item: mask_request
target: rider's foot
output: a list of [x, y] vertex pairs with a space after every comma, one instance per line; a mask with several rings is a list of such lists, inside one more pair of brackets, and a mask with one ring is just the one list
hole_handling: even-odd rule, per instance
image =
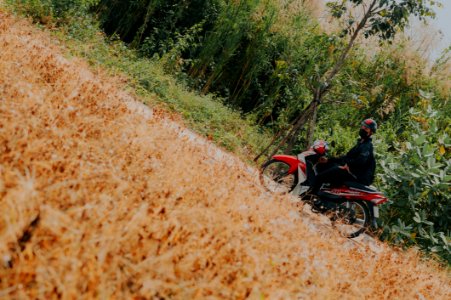
[[312, 206], [314, 203], [314, 202], [318, 201], [318, 196], [310, 191], [313, 191], [310, 189], [302, 195], [302, 200], [306, 202], [311, 204]]

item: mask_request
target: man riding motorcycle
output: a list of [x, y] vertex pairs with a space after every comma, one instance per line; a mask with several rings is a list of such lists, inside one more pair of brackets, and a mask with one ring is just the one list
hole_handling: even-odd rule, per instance
[[[377, 123], [372, 119], [366, 119], [361, 123], [361, 127], [359, 131], [360, 138], [358, 139], [357, 143], [345, 156], [337, 158], [332, 158], [327, 161], [327, 165], [332, 165], [332, 166], [317, 174], [313, 181], [311, 192], [313, 194], [317, 194], [323, 183], [340, 184], [348, 181], [352, 181], [360, 183], [364, 185], [369, 185], [373, 182], [376, 163], [375, 162], [371, 136], [377, 131]], [[326, 163], [324, 159], [322, 163]]]

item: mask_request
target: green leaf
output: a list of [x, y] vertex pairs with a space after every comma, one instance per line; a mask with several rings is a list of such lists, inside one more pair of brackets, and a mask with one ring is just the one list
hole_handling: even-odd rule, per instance
[[435, 224], [431, 222], [426, 220], [423, 220], [422, 223], [427, 225], [432, 226]]
[[435, 247], [431, 247], [430, 250], [430, 251], [435, 253], [440, 252], [443, 248], [440, 246], [433, 246]]
[[[425, 144], [423, 147], [422, 152], [423, 156], [428, 157], [432, 156], [433, 154], [434, 156], [434, 150], [432, 146], [428, 144]], [[425, 140], [425, 137], [424, 138]]]
[[421, 178], [422, 176], [421, 175], [414, 172], [412, 172], [411, 175], [416, 178]]
[[433, 97], [433, 93], [427, 92], [420, 89], [419, 90], [419, 94], [422, 98], [427, 99], [432, 99]]
[[425, 142], [426, 138], [426, 136], [424, 135], [419, 135], [414, 141], [415, 145], [419, 146], [423, 144]]
[[421, 218], [418, 213], [419, 212], [415, 212], [415, 217], [414, 215], [413, 219], [416, 223], [420, 223], [422, 222]]

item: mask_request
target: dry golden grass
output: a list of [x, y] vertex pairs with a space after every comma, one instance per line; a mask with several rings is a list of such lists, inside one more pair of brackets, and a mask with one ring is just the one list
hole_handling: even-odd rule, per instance
[[[90, 71], [85, 63], [76, 59], [67, 59], [47, 34], [35, 29], [25, 21], [15, 19], [0, 10], [0, 206], [2, 210], [0, 243], [5, 265], [0, 266], [0, 298], [23, 299], [91, 299], [150, 299], [154, 298], [182, 299], [450, 299], [450, 274], [431, 262], [422, 262], [415, 252], [399, 252], [381, 244], [374, 250], [362, 243], [349, 242], [326, 228], [320, 231], [309, 228], [315, 218], [310, 219], [286, 198], [267, 195], [255, 182], [254, 176], [240, 165], [214, 158], [210, 146], [197, 142], [171, 124], [162, 113], [138, 113], [139, 105], [125, 93], [119, 80], [105, 76], [100, 70]], [[30, 237], [28, 241], [20, 237], [25, 229]], [[39, 214], [38, 223], [28, 226]]]

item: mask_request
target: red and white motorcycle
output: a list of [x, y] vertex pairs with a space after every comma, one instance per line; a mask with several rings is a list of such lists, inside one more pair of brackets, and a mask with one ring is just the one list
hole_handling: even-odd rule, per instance
[[337, 228], [341, 234], [349, 238], [357, 237], [371, 226], [376, 228], [377, 224], [376, 220], [379, 216], [378, 206], [388, 201], [384, 194], [371, 187], [360, 184], [356, 182], [346, 182], [342, 185], [338, 186], [334, 186], [329, 184], [323, 184], [318, 193], [314, 196], [308, 193], [312, 179], [316, 175], [321, 164], [319, 163], [325, 156], [328, 150], [328, 146], [326, 142], [320, 140], [315, 142], [311, 148], [295, 156], [285, 155], [275, 155], [268, 161], [263, 164], [260, 171], [260, 181], [267, 190], [277, 193], [290, 193], [301, 198], [312, 205], [312, 211], [323, 213], [330, 217], [333, 226]]

